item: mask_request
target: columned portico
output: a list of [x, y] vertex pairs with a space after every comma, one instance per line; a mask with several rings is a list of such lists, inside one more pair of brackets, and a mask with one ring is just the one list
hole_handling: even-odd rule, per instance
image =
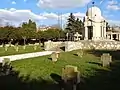
[[88, 27], [85, 27], [85, 36], [84, 40], [88, 40]]
[[[120, 32], [113, 32], [111, 31], [106, 33], [108, 34], [106, 35], [107, 39], [113, 40], [117, 40], [120, 41]], [[110, 36], [110, 37], [109, 38], [109, 36]]]

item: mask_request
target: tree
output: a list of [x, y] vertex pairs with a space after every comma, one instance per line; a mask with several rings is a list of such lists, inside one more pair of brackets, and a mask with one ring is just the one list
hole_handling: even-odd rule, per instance
[[76, 21], [75, 20], [75, 16], [71, 13], [70, 12], [70, 16], [69, 16], [67, 24], [66, 29], [68, 33], [74, 33], [75, 31], [75, 25]]
[[82, 21], [81, 20], [80, 21], [78, 17], [75, 21], [76, 25], [75, 23], [75, 32], [82, 33], [83, 28], [84, 30], [84, 25]]
[[33, 22], [30, 18], [27, 24], [27, 22], [23, 22], [22, 27], [24, 29], [26, 29], [36, 31], [36, 24], [37, 23]]
[[29, 39], [35, 39], [36, 37], [36, 23], [29, 19], [28, 24], [27, 22], [23, 22], [22, 25], [21, 35], [24, 40], [24, 45], [27, 43], [25, 41]]
[[71, 13], [68, 19], [68, 21], [66, 27], [66, 33], [70, 33], [68, 34], [69, 36], [68, 37], [72, 40], [73, 40], [73, 36], [75, 33], [76, 32], [80, 33], [81, 35], [83, 28], [84, 30], [84, 23], [78, 18], [76, 19], [74, 15]]
[[106, 22], [106, 30], [107, 32], [110, 28], [110, 26], [108, 22]]

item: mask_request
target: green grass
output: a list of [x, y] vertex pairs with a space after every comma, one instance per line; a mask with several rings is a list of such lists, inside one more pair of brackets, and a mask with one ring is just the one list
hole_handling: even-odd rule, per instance
[[[92, 68], [92, 67], [96, 68], [94, 67], [99, 68], [103, 68], [96, 65], [94, 65], [87, 63], [90, 61], [94, 61], [98, 62], [98, 59], [100, 59], [94, 56], [89, 54], [85, 56], [82, 58], [78, 57], [72, 54], [76, 53], [74, 52], [70, 52], [68, 53], [63, 53], [61, 54], [59, 59], [58, 62], [55, 63], [51, 62], [52, 61], [48, 58], [51, 56], [46, 56], [34, 58], [18, 61], [13, 62], [13, 68], [14, 66], [16, 70], [21, 72], [19, 73], [22, 75], [28, 75], [28, 73], [31, 77], [32, 78], [36, 78], [40, 76], [41, 77], [46, 80], [51, 79], [50, 76], [51, 73], [55, 73], [61, 75], [61, 70], [64, 66], [69, 64], [71, 65], [78, 66], [78, 68], [81, 72], [81, 74], [86, 75], [89, 73], [85, 72], [85, 70], [88, 70]], [[92, 74], [93, 71], [88, 72]]]
[[38, 45], [37, 46], [37, 50], [34, 50], [34, 46], [27, 45], [25, 50], [22, 48], [24, 47], [19, 45], [18, 48], [19, 46], [19, 51], [16, 51], [14, 47], [12, 46], [13, 47], [8, 47], [8, 50], [6, 52], [5, 49], [6, 48], [0, 47], [0, 56], [5, 56], [12, 55], [21, 54], [35, 52], [39, 52], [43, 50], [43, 48]]
[[[19, 77], [22, 77], [23, 82], [18, 85], [14, 79], [16, 79], [16, 78], [14, 78], [13, 79], [14, 75], [12, 75], [12, 79], [10, 77], [10, 79], [15, 82], [10, 83], [11, 87], [12, 85], [17, 87], [18, 86], [22, 88], [21, 90], [60, 90], [54, 79], [50, 76], [53, 73], [59, 75], [57, 76], [61, 76], [62, 70], [62, 68], [66, 65], [73, 65], [78, 67], [78, 69], [80, 72], [82, 80], [79, 86], [79, 89], [77, 90], [120, 90], [119, 84], [120, 78], [120, 57], [119, 59], [120, 52], [118, 51], [106, 51], [109, 52], [113, 57], [113, 62], [110, 67], [103, 68], [100, 64], [100, 57], [99, 57], [103, 52], [107, 52], [105, 51], [91, 51], [85, 52], [84, 56], [81, 58], [75, 55], [79, 50], [75, 51], [69, 52], [62, 52], [60, 55], [60, 57], [56, 63], [53, 63], [50, 59], [49, 60], [50, 56], [45, 56], [34, 58], [27, 59], [23, 60], [17, 61], [12, 62], [13, 70], [17, 72], [18, 70], [19, 74]], [[18, 76], [16, 76], [14, 77], [17, 77], [17, 83], [22, 81], [18, 80]], [[11, 89], [12, 90], [13, 90], [13, 88]], [[24, 81], [24, 85], [23, 83]]]

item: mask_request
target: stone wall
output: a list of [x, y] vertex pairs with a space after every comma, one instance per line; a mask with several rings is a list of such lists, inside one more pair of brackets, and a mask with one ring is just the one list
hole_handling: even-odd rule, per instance
[[90, 41], [86, 40], [88, 41], [73, 42], [66, 42], [65, 45], [65, 51], [70, 51], [80, 49], [90, 49], [103, 50], [120, 50], [120, 42], [116, 41]]
[[47, 50], [54, 50], [54, 48], [64, 47], [63, 46], [65, 47], [65, 51], [70, 51], [80, 49], [88, 49], [89, 51], [89, 49], [104, 50], [120, 50], [120, 42], [119, 41], [115, 41], [109, 40], [111, 41], [108, 40], [104, 41], [106, 40], [102, 41], [92, 41], [86, 40], [82, 40], [78, 42], [65, 41], [67, 42], [54, 42], [50, 41], [46, 42], [45, 43], [44, 49]]
[[64, 42], [57, 42], [47, 41], [49, 42], [45, 42], [44, 47], [45, 50], [51, 50], [55, 48], [63, 46], [62, 44], [64, 44]]

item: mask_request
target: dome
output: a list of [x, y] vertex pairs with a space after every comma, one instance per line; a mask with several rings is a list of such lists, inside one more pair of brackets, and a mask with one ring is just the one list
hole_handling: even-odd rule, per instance
[[101, 16], [101, 11], [98, 7], [94, 6], [90, 8], [89, 8], [87, 12], [86, 11], [86, 16], [92, 17], [91, 16], [93, 17], [96, 16]]

